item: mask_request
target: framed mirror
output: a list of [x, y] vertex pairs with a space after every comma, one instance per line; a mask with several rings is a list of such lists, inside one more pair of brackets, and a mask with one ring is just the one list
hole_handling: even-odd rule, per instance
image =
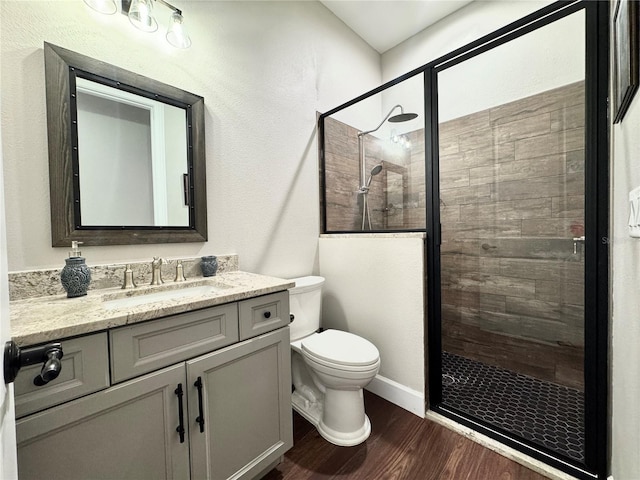
[[207, 240], [205, 141], [204, 136], [204, 99], [196, 95], [45, 42], [44, 47], [47, 112], [52, 235], [52, 246], [69, 246], [72, 240], [82, 241], [86, 245], [101, 245], [202, 242]]

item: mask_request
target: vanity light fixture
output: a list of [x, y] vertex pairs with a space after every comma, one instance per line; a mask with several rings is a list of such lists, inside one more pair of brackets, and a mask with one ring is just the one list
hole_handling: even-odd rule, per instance
[[[158, 30], [158, 23], [153, 13], [154, 8], [154, 4], [158, 3], [165, 6], [171, 10], [169, 25], [166, 35], [167, 41], [176, 48], [185, 49], [191, 47], [191, 41], [184, 24], [184, 18], [180, 9], [163, 0], [121, 0], [121, 12], [127, 15], [132, 25], [145, 32], [151, 33]], [[85, 4], [94, 10], [104, 14], [114, 14], [117, 10], [115, 0], [84, 0]]]
[[[157, 22], [153, 14], [153, 4], [156, 3], [166, 6], [172, 11], [169, 22], [169, 27], [166, 36], [167, 41], [176, 48], [185, 49], [190, 47], [191, 41], [184, 24], [184, 19], [181, 10], [163, 0], [131, 0], [128, 10], [128, 16], [131, 23], [137, 28], [146, 32], [153, 32], [157, 30], [158, 26]], [[123, 14], [125, 11], [125, 4], [130, 2], [123, 0]]]

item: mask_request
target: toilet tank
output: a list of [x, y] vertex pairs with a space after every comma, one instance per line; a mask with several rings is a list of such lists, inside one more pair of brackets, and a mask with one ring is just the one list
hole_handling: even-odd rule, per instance
[[291, 341], [297, 340], [313, 333], [320, 327], [320, 319], [322, 295], [322, 287], [325, 281], [324, 277], [316, 276], [308, 276], [291, 279], [297, 285], [289, 290], [290, 298], [290, 311], [294, 316], [294, 320], [290, 325], [290, 331]]

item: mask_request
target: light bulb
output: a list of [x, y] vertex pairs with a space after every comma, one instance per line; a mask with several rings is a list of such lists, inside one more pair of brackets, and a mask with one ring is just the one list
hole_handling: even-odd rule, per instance
[[166, 35], [167, 41], [173, 46], [177, 48], [185, 49], [190, 47], [191, 41], [184, 24], [184, 17], [178, 12], [172, 12], [170, 19], [170, 25]]
[[153, 9], [152, 0], [133, 0], [130, 6], [128, 16], [131, 23], [137, 28], [146, 32], [154, 32], [159, 28], [156, 20], [153, 16]]

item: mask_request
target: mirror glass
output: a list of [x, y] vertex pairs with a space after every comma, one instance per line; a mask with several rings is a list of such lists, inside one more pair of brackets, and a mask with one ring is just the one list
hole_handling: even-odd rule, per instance
[[80, 205], [81, 225], [89, 226], [189, 226], [188, 197], [185, 193], [185, 177], [188, 173], [186, 113], [185, 109], [133, 94], [82, 78], [76, 78], [77, 99]]
[[47, 106], [52, 233], [52, 246], [68, 246], [73, 239], [89, 245], [188, 242], [207, 241], [205, 152], [204, 145], [204, 101], [202, 97], [45, 42], [45, 67]]

